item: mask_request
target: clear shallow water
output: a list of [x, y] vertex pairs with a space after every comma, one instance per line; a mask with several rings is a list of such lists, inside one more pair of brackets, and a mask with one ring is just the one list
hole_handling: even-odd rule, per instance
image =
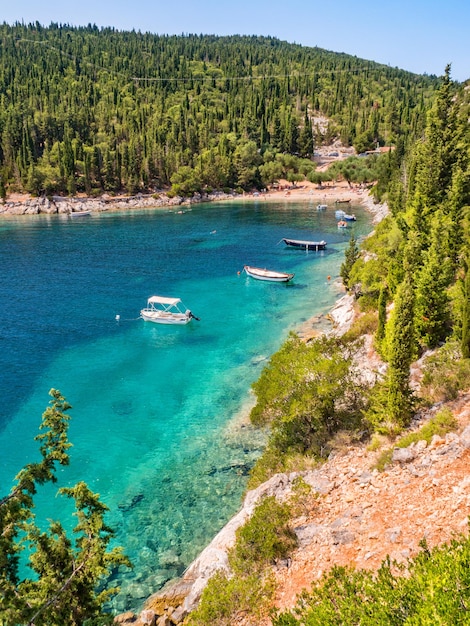
[[[78, 220], [54, 217], [8, 218], [0, 223], [0, 256], [2, 271], [0, 294], [0, 379], [2, 398], [0, 417], [0, 494], [9, 491], [12, 478], [24, 464], [39, 458], [34, 440], [51, 386], [61, 390], [72, 405], [69, 437], [73, 444], [70, 466], [60, 471], [60, 486], [83, 480], [111, 507], [108, 522], [117, 530], [117, 543], [123, 545], [135, 568], [115, 575], [123, 589], [113, 605], [116, 610], [138, 607], [141, 601], [183, 570], [238, 509], [249, 469], [262, 450], [263, 438], [241, 422], [252, 401], [249, 390], [269, 357], [301, 322], [330, 308], [339, 294], [335, 282], [351, 232], [337, 231], [333, 205], [325, 212], [317, 212], [314, 203], [258, 202], [199, 205], [189, 210], [106, 213]], [[201, 319], [183, 327], [167, 327], [136, 320], [148, 297], [154, 294], [178, 297]], [[295, 272], [293, 285], [258, 282], [240, 272], [245, 264]], [[38, 519], [61, 517], [70, 525], [67, 507], [47, 487], [38, 495]], [[328, 240], [327, 251], [309, 253], [284, 247], [281, 237]], [[351, 207], [359, 218], [352, 228], [358, 237], [370, 231], [370, 217], [360, 207]]]

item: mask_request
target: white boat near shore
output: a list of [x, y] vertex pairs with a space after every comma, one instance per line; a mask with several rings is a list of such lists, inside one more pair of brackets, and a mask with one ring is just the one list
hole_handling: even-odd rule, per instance
[[264, 269], [245, 265], [244, 270], [248, 275], [256, 279], [265, 281], [278, 282], [288, 282], [294, 278], [294, 273], [287, 273]]
[[91, 215], [91, 211], [87, 210], [83, 210], [79, 211], [71, 211], [68, 215], [72, 218], [84, 217], [89, 216]]

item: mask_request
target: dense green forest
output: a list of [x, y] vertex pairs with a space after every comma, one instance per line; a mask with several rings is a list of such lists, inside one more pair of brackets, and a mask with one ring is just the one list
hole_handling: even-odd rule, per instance
[[[76, 28], [63, 25], [13, 24], [0, 26], [0, 188], [3, 198], [9, 192], [25, 190], [33, 194], [94, 194], [123, 192], [153, 191], [173, 185], [173, 194], [190, 195], [201, 190], [262, 188], [282, 176], [294, 181], [314, 176], [312, 157], [315, 148], [336, 138], [362, 152], [377, 145], [401, 145], [422, 132], [425, 108], [435, 95], [437, 78], [421, 76], [347, 55], [291, 44], [269, 37], [159, 36], [92, 26]], [[319, 116], [327, 121], [322, 126], [315, 123]]]

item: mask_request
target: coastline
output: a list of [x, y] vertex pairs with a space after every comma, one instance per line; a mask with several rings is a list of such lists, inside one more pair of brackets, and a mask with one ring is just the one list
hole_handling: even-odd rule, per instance
[[[156, 620], [169, 620], [161, 623], [176, 624], [182, 623], [187, 615], [197, 607], [203, 591], [209, 580], [218, 570], [229, 573], [228, 552], [235, 542], [236, 532], [251, 516], [257, 504], [263, 497], [274, 496], [280, 500], [288, 498], [292, 493], [292, 484], [301, 474], [296, 471], [289, 474], [277, 474], [254, 490], [248, 492], [242, 502], [239, 512], [233, 516], [208, 545], [189, 566], [180, 578], [170, 581], [161, 589], [148, 598], [139, 616], [131, 612], [125, 613], [115, 618], [116, 623], [142, 626]], [[325, 316], [316, 316], [309, 319], [297, 331], [300, 337], [306, 342], [323, 333], [340, 336], [349, 330], [356, 317], [355, 296], [347, 293], [343, 289], [344, 295], [338, 298], [334, 305]], [[388, 213], [388, 206], [384, 204], [376, 204], [367, 191], [363, 191], [356, 197], [363, 206], [373, 214], [373, 224], [379, 223]], [[320, 471], [312, 470], [303, 476], [318, 494], [327, 495], [331, 488]], [[299, 200], [293, 193], [288, 199]], [[338, 283], [338, 296], [342, 286]]]
[[25, 194], [11, 194], [0, 206], [0, 217], [42, 215], [56, 215], [65, 216], [80, 212], [99, 213], [106, 211], [113, 212], [138, 209], [164, 209], [171, 210], [202, 203], [231, 201], [256, 202], [262, 201], [303, 202], [310, 202], [322, 204], [343, 203], [361, 204], [374, 215], [374, 222], [379, 221], [385, 215], [383, 205], [375, 205], [368, 188], [357, 186], [350, 186], [344, 181], [319, 186], [306, 181], [298, 185], [293, 185], [281, 179], [277, 187], [260, 192], [237, 194], [238, 193], [213, 192], [209, 194], [195, 194], [191, 199], [178, 196], [171, 198], [163, 190], [152, 194], [139, 194], [131, 196], [110, 196], [106, 194], [96, 198], [88, 197], [69, 197], [57, 196], [36, 198]]

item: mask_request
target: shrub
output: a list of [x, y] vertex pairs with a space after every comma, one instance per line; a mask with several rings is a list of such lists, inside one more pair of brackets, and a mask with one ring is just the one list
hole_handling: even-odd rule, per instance
[[342, 337], [342, 341], [346, 343], [355, 341], [364, 335], [369, 334], [374, 334], [377, 329], [378, 322], [377, 311], [369, 311], [357, 318], [351, 327]]
[[266, 497], [257, 506], [251, 518], [237, 531], [235, 545], [229, 553], [229, 563], [234, 574], [229, 576], [220, 571], [212, 577], [203, 592], [199, 606], [189, 617], [187, 622], [188, 626], [228, 626], [237, 623], [248, 615], [255, 619], [254, 623], [258, 623], [261, 616], [267, 614], [273, 598], [275, 589], [274, 576], [268, 572], [268, 567], [280, 558], [285, 558], [296, 545], [296, 537], [289, 527], [290, 511], [289, 505], [280, 503], [273, 497]]
[[469, 624], [468, 607], [470, 603], [470, 539], [461, 537], [446, 545], [430, 550], [423, 540], [421, 544], [422, 551], [414, 559], [409, 561], [407, 568], [389, 560], [384, 561], [377, 573], [369, 571], [342, 567], [335, 567], [318, 582], [313, 584], [311, 591], [302, 593], [294, 610], [274, 615], [272, 621], [273, 626], [336, 626], [340, 624], [351, 625], [355, 624], [381, 626], [453, 624]]
[[[395, 442], [394, 447], [405, 448], [419, 441], [425, 441], [429, 444], [435, 435], [443, 436], [447, 433], [455, 430], [458, 424], [453, 414], [448, 408], [444, 408], [421, 427], [418, 431], [409, 433], [404, 436]], [[380, 455], [374, 467], [382, 472], [391, 462], [393, 449], [389, 448]]]
[[229, 554], [229, 562], [235, 573], [248, 573], [254, 571], [260, 571], [267, 566], [274, 563], [278, 560], [286, 557], [296, 546], [296, 536], [289, 527], [290, 511], [289, 505], [285, 503], [279, 503], [273, 495], [263, 499], [256, 508], [251, 518], [236, 532], [236, 542]]
[[190, 614], [186, 624], [190, 626], [229, 626], [235, 623], [243, 616], [252, 615], [258, 620], [261, 616], [271, 601], [274, 593], [274, 585], [272, 577], [261, 577], [257, 574], [252, 574], [248, 576], [234, 576], [229, 578], [223, 572], [217, 572], [210, 580], [204, 590], [198, 608]]
[[421, 389], [421, 393], [422, 397], [432, 403], [443, 401], [451, 400], [457, 397], [459, 390], [470, 388], [470, 360], [466, 359], [462, 359], [460, 347], [456, 341], [449, 341], [432, 355], [427, 358], [425, 363]]

